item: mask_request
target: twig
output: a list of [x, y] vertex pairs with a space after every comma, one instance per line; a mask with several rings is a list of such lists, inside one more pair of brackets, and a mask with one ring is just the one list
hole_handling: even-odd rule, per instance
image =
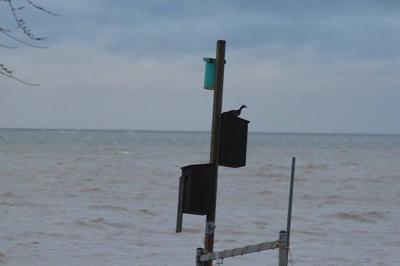
[[45, 39], [47, 38], [41, 37], [35, 37], [35, 36], [26, 25], [25, 21], [17, 16], [16, 11], [19, 9], [15, 9], [13, 5], [11, 0], [8, 0], [9, 7], [18, 26], [24, 33], [29, 38], [33, 40], [40, 41]]
[[10, 46], [3, 44], [0, 43], [0, 47], [10, 49], [17, 49], [17, 47], [11, 46]]
[[32, 3], [34, 2], [30, 0], [26, 0], [29, 4], [37, 9], [42, 11], [50, 15], [55, 16], [62, 16], [59, 14], [57, 14], [42, 7], [34, 3]]
[[14, 36], [8, 32], [4, 30], [1, 28], [0, 27], [0, 32], [12, 39], [13, 39], [18, 42], [23, 44], [29, 46], [36, 48], [46, 49], [50, 47], [41, 46], [30, 43], [22, 40]]
[[12, 79], [16, 80], [17, 81], [26, 85], [33, 86], [40, 86], [39, 84], [35, 84], [33, 83], [27, 82], [16, 77], [12, 75], [6, 73], [2, 71], [0, 71], [0, 74]]

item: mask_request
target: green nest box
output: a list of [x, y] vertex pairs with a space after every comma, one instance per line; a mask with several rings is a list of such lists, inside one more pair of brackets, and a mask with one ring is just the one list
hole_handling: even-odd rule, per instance
[[212, 90], [215, 88], [216, 78], [216, 59], [210, 58], [204, 58], [203, 60], [206, 62], [205, 67], [204, 85], [204, 89]]

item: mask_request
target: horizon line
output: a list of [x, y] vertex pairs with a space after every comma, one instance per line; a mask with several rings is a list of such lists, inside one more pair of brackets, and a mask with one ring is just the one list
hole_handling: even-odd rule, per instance
[[[110, 129], [88, 128], [32, 128], [26, 127], [28, 128], [22, 127], [0, 127], [0, 130], [17, 130], [46, 131], [91, 131], [126, 132], [132, 131], [141, 132], [161, 132], [192, 133], [210, 133], [210, 130], [185, 130], [179, 129], [175, 130], [159, 129]], [[278, 131], [249, 131], [250, 134], [299, 134], [308, 135], [355, 135], [390, 136], [400, 136], [400, 133], [366, 133], [352, 132], [354, 133], [348, 132], [302, 132], [296, 131], [298, 132]]]

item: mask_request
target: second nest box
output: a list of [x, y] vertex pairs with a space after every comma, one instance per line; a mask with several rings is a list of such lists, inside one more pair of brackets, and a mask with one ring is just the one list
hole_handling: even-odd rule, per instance
[[236, 168], [245, 166], [246, 164], [247, 136], [248, 134], [248, 125], [249, 121], [233, 115], [227, 112], [221, 114], [221, 123], [219, 157], [219, 165], [224, 166]]

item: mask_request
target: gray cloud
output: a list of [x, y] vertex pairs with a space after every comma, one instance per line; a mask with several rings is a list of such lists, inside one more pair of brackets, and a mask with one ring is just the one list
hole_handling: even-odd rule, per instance
[[19, 51], [9, 52], [2, 59], [13, 65], [25, 78], [43, 83], [40, 88], [25, 88], [8, 80], [0, 80], [1, 88], [0, 127], [51, 127], [208, 130], [210, 121], [211, 93], [201, 89], [203, 70], [202, 56], [214, 56], [215, 40], [222, 38], [228, 40], [224, 106], [228, 109], [244, 103], [251, 107], [245, 112], [252, 121], [251, 130], [268, 131], [400, 133], [400, 125], [395, 121], [400, 114], [400, 107], [395, 99], [400, 99], [398, 91], [400, 60], [397, 48], [400, 44], [399, 5], [396, 1], [269, 1], [190, 1], [72, 1], [67, 6], [62, 0], [49, 3], [53, 10], [62, 10], [63, 17], [33, 19], [34, 25], [53, 38], [47, 41], [53, 47], [45, 52], [22, 47]]

